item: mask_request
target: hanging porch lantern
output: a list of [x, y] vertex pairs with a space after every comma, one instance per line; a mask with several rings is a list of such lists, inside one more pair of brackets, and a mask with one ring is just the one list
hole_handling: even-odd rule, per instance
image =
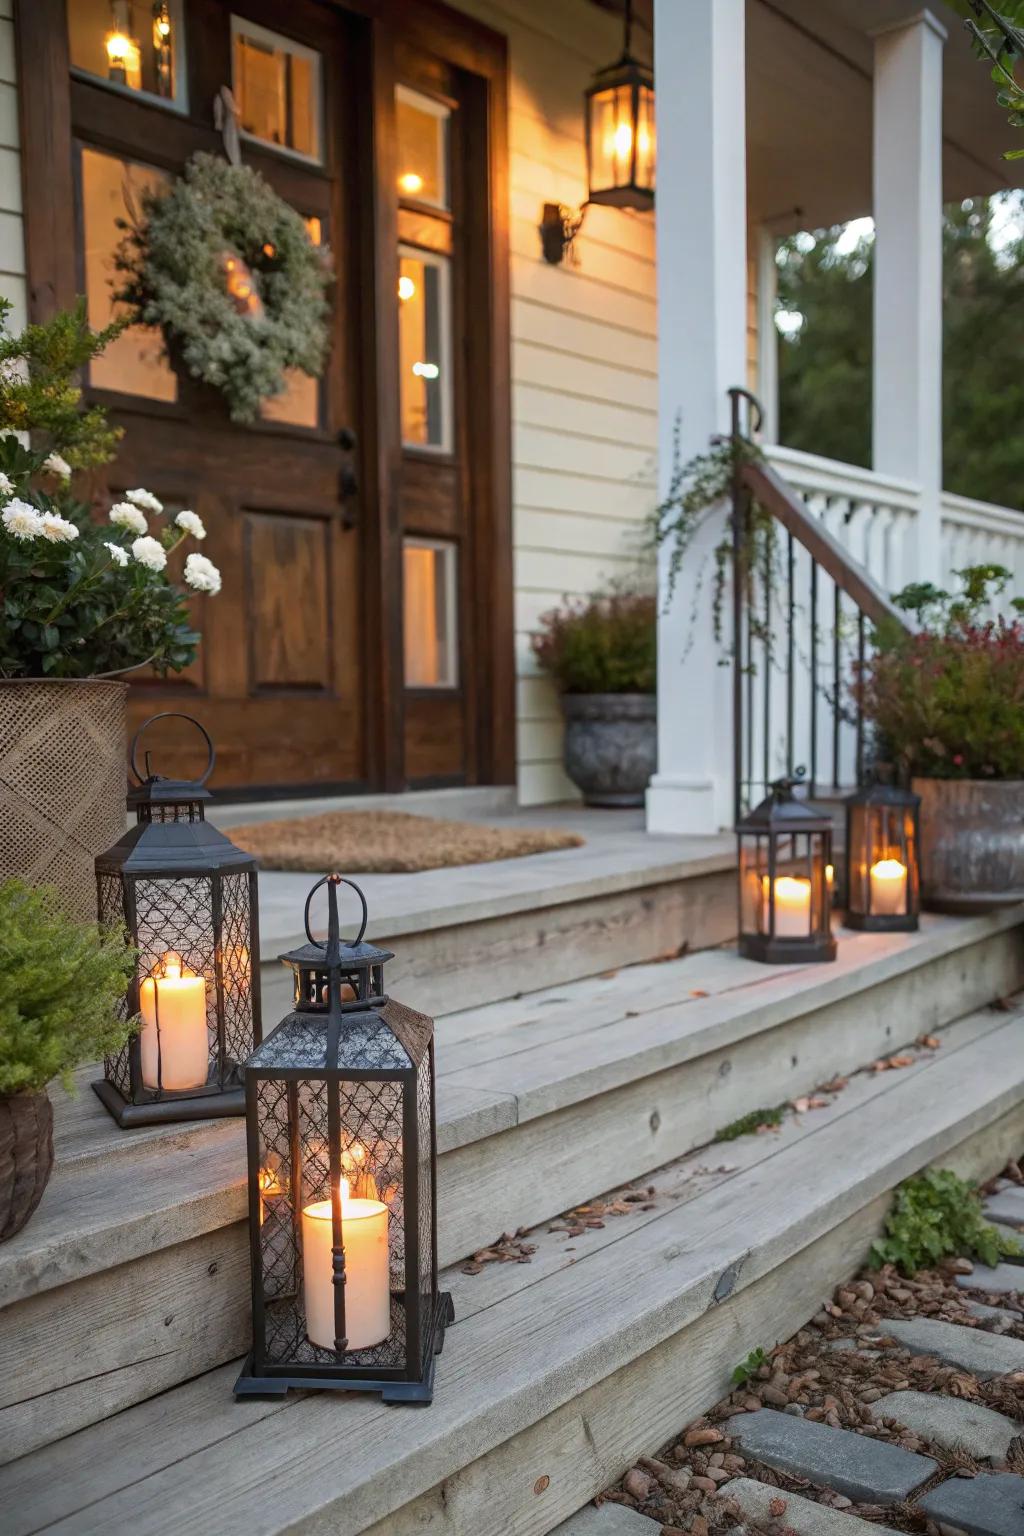
[[[242, 1063], [261, 1038], [258, 963], [257, 862], [205, 820], [206, 785], [216, 758], [210, 736], [194, 718], [170, 712], [154, 716], [141, 727], [131, 745], [131, 768], [135, 783], [128, 795], [128, 809], [136, 813], [136, 824], [96, 861], [100, 923], [125, 930], [128, 943], [139, 952], [136, 971], [125, 1000], [126, 1016], [141, 1015], [140, 1028], [117, 1056], [106, 1061], [104, 1078], [92, 1087], [121, 1127], [245, 1113]], [[206, 769], [197, 781], [173, 780], [151, 772], [147, 751], [144, 778], [136, 765], [139, 740], [148, 726], [167, 718], [184, 719], [201, 731], [209, 754]]]
[[654, 207], [656, 150], [653, 71], [635, 59], [631, 52], [632, 0], [625, 0], [623, 53], [617, 62], [597, 72], [585, 95], [589, 202], [648, 211]]
[[[453, 1313], [450, 1295], [438, 1292], [433, 1020], [386, 997], [382, 970], [391, 953], [364, 942], [368, 908], [358, 885], [335, 874], [319, 880], [307, 897], [304, 919], [307, 944], [281, 958], [294, 973], [294, 1008], [252, 1054], [245, 1068], [254, 1346], [234, 1389], [237, 1396], [283, 1394], [291, 1387], [379, 1392], [385, 1402], [431, 1402], [435, 1360]], [[362, 908], [361, 928], [351, 944], [340, 939], [337, 892], [343, 883], [357, 892]], [[326, 942], [313, 940], [308, 920], [313, 894], [326, 884], [330, 917]]]
[[745, 957], [766, 963], [793, 963], [834, 960], [837, 946], [831, 932], [832, 823], [828, 815], [793, 794], [801, 776], [776, 780], [767, 798], [738, 823], [739, 951]]
[[919, 796], [888, 781], [881, 771], [875, 782], [851, 795], [846, 802], [846, 846], [848, 897], [845, 924], [854, 929], [885, 932], [918, 930], [920, 903], [919, 857]]

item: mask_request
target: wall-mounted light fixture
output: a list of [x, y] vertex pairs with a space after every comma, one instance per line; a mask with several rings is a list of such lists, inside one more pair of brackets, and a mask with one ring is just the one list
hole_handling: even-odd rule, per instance
[[553, 264], [561, 263], [583, 224], [587, 208], [594, 203], [649, 212], [654, 206], [656, 150], [653, 71], [631, 54], [632, 0], [624, 0], [624, 41], [622, 55], [615, 63], [597, 72], [584, 97], [588, 176], [588, 200], [577, 211], [555, 202], [544, 203], [540, 231], [544, 258]]

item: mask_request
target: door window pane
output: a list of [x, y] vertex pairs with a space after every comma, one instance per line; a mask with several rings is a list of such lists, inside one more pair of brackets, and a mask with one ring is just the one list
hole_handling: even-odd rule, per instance
[[456, 633], [456, 545], [442, 541], [409, 537], [403, 541], [404, 674], [406, 688], [457, 687]]
[[[314, 428], [320, 425], [320, 379], [311, 376], [298, 368], [285, 369], [285, 390], [279, 395], [265, 399], [260, 406], [260, 419], [286, 425]], [[316, 246], [322, 245], [322, 220], [315, 216], [308, 216], [304, 221], [311, 243]]]
[[448, 146], [450, 111], [447, 106], [404, 86], [397, 86], [396, 91], [396, 113], [398, 152], [398, 190], [401, 198], [443, 209], [449, 208], [448, 167]]
[[233, 90], [239, 114], [239, 126], [244, 135], [301, 158], [318, 162], [322, 159], [321, 136], [321, 57], [318, 52], [237, 16], [232, 16], [233, 58]]
[[[85, 284], [89, 325], [96, 331], [106, 326], [119, 310], [112, 296], [117, 276], [113, 256], [123, 234], [117, 221], [134, 221], [141, 211], [141, 192], [158, 188], [169, 180], [167, 174], [155, 168], [109, 155], [87, 147], [82, 150], [82, 205]], [[134, 324], [122, 333], [90, 364], [89, 379], [91, 386], [168, 402], [177, 399], [177, 379], [164, 351], [159, 330]]]
[[451, 447], [450, 265], [445, 257], [403, 246], [399, 253], [399, 283], [400, 410], [403, 446], [448, 451]]
[[116, 89], [144, 95], [184, 109], [184, 36], [181, 0], [89, 0], [68, 0], [68, 30], [71, 67], [87, 74]]

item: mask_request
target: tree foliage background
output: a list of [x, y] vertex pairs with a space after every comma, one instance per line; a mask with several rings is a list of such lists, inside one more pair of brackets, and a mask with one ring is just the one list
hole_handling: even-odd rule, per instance
[[[943, 361], [944, 485], [950, 491], [1016, 508], [1024, 506], [1024, 225], [1018, 195], [1011, 211], [994, 200], [975, 199], [947, 208], [944, 224], [944, 306]], [[871, 464], [872, 240], [870, 234], [854, 242], [839, 228], [788, 237], [779, 247], [779, 310], [784, 317], [803, 316], [802, 324], [779, 337], [780, 438], [785, 444], [856, 464]]]

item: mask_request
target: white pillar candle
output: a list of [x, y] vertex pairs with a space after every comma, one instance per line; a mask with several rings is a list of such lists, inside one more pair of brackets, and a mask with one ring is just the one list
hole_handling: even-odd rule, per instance
[[[390, 1296], [386, 1205], [377, 1200], [350, 1198], [348, 1181], [342, 1178], [342, 1237], [345, 1261], [345, 1319], [348, 1350], [360, 1350], [382, 1342], [390, 1334]], [[328, 1199], [306, 1206], [302, 1212], [303, 1285], [307, 1335], [313, 1344], [332, 1351], [335, 1347], [335, 1289], [333, 1279], [332, 1201]]]
[[[805, 938], [810, 936], [811, 894], [810, 879], [779, 875], [774, 882], [774, 936], [778, 938]], [[771, 930], [771, 916], [769, 900], [768, 877], [762, 876], [762, 931], [768, 934]]]
[[870, 869], [870, 910], [872, 915], [905, 915], [907, 908], [907, 867], [899, 861], [891, 858], [876, 862]]
[[180, 957], [171, 952], [163, 957], [158, 973], [143, 980], [140, 990], [142, 1075], [145, 1087], [179, 1091], [200, 1088], [207, 1082], [209, 1053], [206, 1013], [206, 982], [203, 976], [184, 974]]

